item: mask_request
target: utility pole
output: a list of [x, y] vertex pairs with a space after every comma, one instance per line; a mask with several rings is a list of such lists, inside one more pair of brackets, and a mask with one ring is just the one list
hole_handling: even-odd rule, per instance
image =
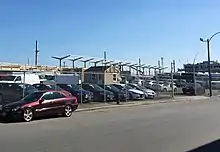
[[175, 64], [175, 60], [173, 60], [173, 73], [175, 73], [176, 65]]
[[36, 44], [35, 57], [35, 66], [39, 65], [38, 64], [38, 54], [39, 52], [38, 47], [38, 43], [36, 39]]
[[161, 66], [163, 70], [162, 69], [162, 73], [164, 73], [164, 59], [165, 58], [161, 57]]
[[140, 75], [141, 67], [141, 59], [139, 57], [139, 68], [138, 66], [137, 71], [138, 69], [137, 74]]
[[158, 63], [159, 73], [161, 73], [161, 69], [160, 60], [158, 60]]
[[171, 84], [172, 94], [171, 95], [173, 99], [174, 96], [174, 92], [173, 79], [173, 72], [174, 70], [175, 62], [174, 59], [172, 63], [171, 61]]
[[103, 72], [104, 76], [103, 74], [104, 84], [103, 82], [104, 86], [104, 101], [106, 104], [106, 96], [105, 83], [105, 76], [106, 72], [105, 74], [106, 66], [107, 54], [105, 50], [104, 52], [104, 71]]

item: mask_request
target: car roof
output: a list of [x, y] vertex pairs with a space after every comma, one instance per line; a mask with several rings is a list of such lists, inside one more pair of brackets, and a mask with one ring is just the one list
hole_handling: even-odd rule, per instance
[[52, 90], [40, 90], [38, 91], [34, 91], [37, 92], [45, 93], [48, 92], [57, 92], [62, 93], [62, 91]]

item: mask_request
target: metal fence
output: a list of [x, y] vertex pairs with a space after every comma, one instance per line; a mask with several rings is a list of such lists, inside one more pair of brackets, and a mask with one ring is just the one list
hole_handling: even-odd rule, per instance
[[[132, 100], [150, 98], [154, 98], [172, 97], [172, 80], [171, 76], [165, 79], [159, 77], [156, 72], [154, 76], [147, 76], [139, 75], [133, 76], [130, 74], [121, 74], [117, 71], [113, 71], [109, 70], [95, 71], [84, 71], [74, 72], [68, 71], [62, 72], [58, 71], [54, 72], [45, 72], [25, 71], [19, 72], [21, 71], [0, 72], [0, 82], [6, 82], [11, 85], [7, 86], [9, 91], [15, 89], [18, 85], [20, 90], [17, 95], [13, 94], [13, 96], [17, 96], [16, 99], [24, 97], [36, 88], [40, 90], [48, 89], [59, 90], [65, 90], [69, 92], [73, 95], [77, 97], [79, 103], [94, 102], [102, 102], [106, 103], [111, 101], [114, 102], [127, 102], [128, 100]], [[138, 87], [142, 86], [147, 88], [147, 90], [143, 91], [142, 88], [136, 88], [134, 84], [138, 84]], [[178, 92], [179, 88], [174, 85], [173, 90], [176, 94]], [[1, 95], [2, 88], [0, 91], [0, 100], [2, 100]], [[0, 86], [1, 88], [6, 86]], [[4, 89], [6, 93], [7, 89]], [[5, 95], [3, 99], [6, 99]], [[67, 89], [71, 88], [71, 90]], [[157, 94], [151, 93], [153, 92]], [[152, 90], [154, 91], [150, 92]]]

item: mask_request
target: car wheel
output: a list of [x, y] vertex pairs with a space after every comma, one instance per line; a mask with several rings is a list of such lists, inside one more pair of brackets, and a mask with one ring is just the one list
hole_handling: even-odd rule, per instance
[[34, 116], [33, 111], [31, 108], [27, 108], [25, 109], [24, 110], [23, 114], [23, 118], [26, 122], [30, 122], [33, 118], [33, 114]]
[[64, 116], [66, 117], [70, 117], [72, 115], [73, 111], [72, 106], [68, 105], [67, 104], [64, 108]]
[[167, 89], [165, 88], [164, 87], [163, 92], [167, 92]]

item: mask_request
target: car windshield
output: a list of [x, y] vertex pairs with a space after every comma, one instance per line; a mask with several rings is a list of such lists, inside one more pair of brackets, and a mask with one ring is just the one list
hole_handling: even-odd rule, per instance
[[[19, 84], [19, 86], [23, 89], [27, 90], [28, 91], [37, 91], [37, 90], [34, 86], [27, 84], [23, 85], [25, 84]], [[24, 86], [25, 86], [25, 87], [24, 88]]]
[[37, 101], [44, 93], [45, 92], [36, 92], [32, 93], [23, 98], [22, 101], [31, 102]]
[[60, 86], [54, 85], [47, 85], [50, 89], [60, 91], [64, 90], [59, 87]]
[[99, 86], [94, 84], [90, 84], [91, 87], [98, 91], [103, 91], [104, 89], [103, 88]]
[[145, 90], [146, 88], [144, 86], [138, 85], [138, 88], [142, 89], [140, 90]]
[[133, 89], [131, 86], [127, 85], [125, 85], [125, 88], [128, 89]]
[[80, 90], [82, 88], [78, 85], [68, 85], [69, 87], [75, 90]]
[[125, 88], [123, 86], [119, 85], [112, 85], [114, 86], [118, 89], [120, 90], [124, 90]]
[[108, 87], [113, 91], [118, 92], [120, 90], [118, 88], [112, 85], [106, 85], [106, 87]]

